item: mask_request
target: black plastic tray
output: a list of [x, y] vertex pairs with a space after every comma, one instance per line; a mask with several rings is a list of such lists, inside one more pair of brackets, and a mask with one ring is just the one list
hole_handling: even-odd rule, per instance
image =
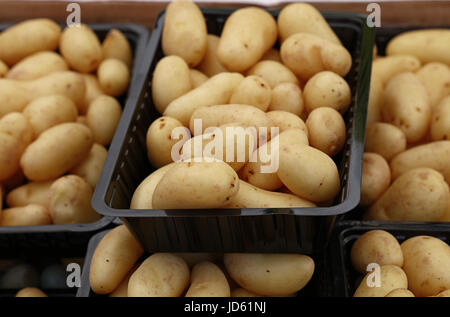
[[[145, 70], [145, 83], [141, 89], [132, 90], [133, 94], [124, 112], [93, 198], [93, 206], [100, 213], [107, 216], [120, 217], [141, 242], [147, 251], [191, 252], [297, 252], [310, 254], [325, 244], [336, 215], [348, 212], [358, 204], [360, 197], [360, 185], [363, 145], [373, 44], [373, 30], [367, 27], [365, 17], [359, 14], [343, 13], [323, 13], [326, 19], [352, 55], [353, 63], [352, 68], [346, 78], [352, 89], [352, 103], [344, 118], [347, 125], [347, 140], [344, 148], [335, 160], [339, 169], [342, 187], [333, 207], [325, 208], [246, 209], [224, 210], [150, 210], [130, 210], [129, 205], [134, 191], [143, 179], [154, 170], [147, 160], [145, 140], [146, 132], [151, 122], [160, 116], [153, 106], [151, 94], [151, 84], [152, 74], [156, 64], [163, 56], [161, 45], [161, 36], [164, 20], [164, 11], [158, 17], [149, 42]], [[235, 9], [227, 8], [202, 8], [209, 32], [219, 35], [226, 19]], [[279, 11], [272, 9], [271, 13], [276, 17]]]

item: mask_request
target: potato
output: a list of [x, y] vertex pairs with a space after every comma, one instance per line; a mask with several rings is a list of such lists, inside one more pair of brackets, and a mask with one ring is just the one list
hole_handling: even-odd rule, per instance
[[446, 140], [450, 140], [450, 95], [444, 98], [433, 108], [432, 113], [431, 124], [430, 129], [431, 137], [433, 141]]
[[16, 81], [4, 79], [0, 79], [0, 104], [2, 105], [0, 108], [0, 118], [5, 115], [11, 112], [21, 112], [25, 107], [32, 99], [29, 91], [18, 82]]
[[229, 72], [220, 62], [217, 56], [217, 48], [219, 44], [220, 37], [212, 34], [207, 34], [207, 48], [204, 56], [201, 62], [197, 68], [203, 73], [209, 77], [216, 75], [223, 72]]
[[407, 144], [406, 136], [402, 130], [396, 126], [386, 123], [378, 122], [367, 125], [365, 137], [365, 151], [377, 153], [384, 157], [388, 161], [389, 161], [398, 154], [406, 150]]
[[152, 122], [147, 131], [146, 137], [147, 153], [151, 164], [156, 168], [158, 168], [173, 162], [177, 159], [172, 157], [172, 150], [175, 144], [179, 142], [176, 138], [171, 138], [175, 128], [183, 128], [183, 125], [177, 120], [171, 117], [163, 116]]
[[89, 129], [81, 124], [77, 123], [64, 123], [48, 129], [41, 134], [36, 140], [27, 147], [20, 160], [20, 164], [25, 174], [29, 180], [36, 181], [44, 181], [57, 178], [70, 170], [82, 161], [86, 157], [90, 150], [93, 143], [92, 135]]
[[383, 93], [383, 84], [378, 77], [372, 76], [370, 82], [368, 106], [367, 113], [366, 125], [377, 122], [382, 121], [381, 112]]
[[231, 296], [232, 297], [264, 297], [262, 296], [258, 295], [248, 291], [242, 288], [237, 288], [233, 290], [232, 289], [230, 297]]
[[415, 74], [406, 72], [393, 77], [387, 84], [383, 94], [383, 100], [382, 115], [385, 121], [399, 127], [405, 134], [406, 138], [409, 143], [417, 142], [426, 136], [428, 130], [431, 117], [431, 109], [429, 97], [424, 87]]
[[401, 288], [393, 290], [383, 297], [415, 297], [413, 293], [407, 289]]
[[450, 50], [450, 30], [446, 29], [428, 29], [424, 30], [417, 30], [404, 32], [391, 39], [386, 48], [386, 54], [389, 55], [410, 54], [417, 57], [422, 63], [435, 62], [439, 62], [450, 65], [450, 57], [448, 53]]
[[115, 290], [143, 253], [143, 250], [139, 243], [129, 231], [125, 225], [120, 225], [107, 233], [102, 239], [96, 248], [92, 257], [89, 274], [89, 278], [91, 289], [98, 294], [108, 294]]
[[91, 74], [82, 74], [82, 75], [84, 79], [86, 89], [85, 90], [85, 95], [83, 104], [79, 109], [80, 114], [86, 114], [87, 110], [88, 109], [91, 102], [101, 95], [105, 94], [100, 86], [100, 85], [96, 76]]
[[308, 283], [312, 276], [314, 271], [314, 262], [310, 257], [300, 254], [269, 254], [232, 253], [224, 255], [224, 263], [229, 274], [242, 288], [254, 293], [269, 296], [278, 296], [289, 295], [299, 291]]
[[8, 179], [18, 172], [20, 166], [19, 164], [23, 149], [19, 140], [12, 136], [4, 133], [0, 133], [0, 181], [4, 181]]
[[[223, 254], [207, 253], [172, 253], [182, 258], [185, 261], [189, 268], [191, 268], [198, 264], [202, 262], [213, 262], [222, 261]], [[224, 274], [227, 272], [223, 272]]]
[[307, 137], [309, 134], [306, 125], [301, 118], [295, 115], [290, 112], [278, 110], [274, 110], [266, 113], [267, 117], [271, 120], [274, 126], [278, 127], [281, 133], [284, 131], [291, 129], [299, 129], [303, 131]]
[[162, 33], [162, 47], [163, 51], [166, 56], [173, 55], [179, 56], [185, 60], [189, 67], [195, 67], [200, 63], [205, 55], [207, 48], [207, 30], [204, 16], [196, 4], [190, 1], [179, 0], [169, 3], [166, 9], [164, 25]]
[[274, 48], [272, 48], [265, 53], [261, 59], [261, 61], [267, 61], [265, 60], [274, 61], [281, 63], [281, 58], [280, 54], [278, 50]]
[[65, 60], [57, 53], [48, 51], [43, 52], [39, 52], [29, 56], [18, 63], [10, 69], [6, 77], [7, 78], [17, 80], [31, 80], [36, 79], [57, 71], [68, 71], [68, 66]]
[[303, 95], [301, 90], [296, 84], [285, 82], [287, 83], [281, 83], [275, 86], [272, 90], [272, 96], [269, 108], [270, 111], [274, 111], [278, 110], [290, 112], [298, 116], [299, 116], [303, 113], [304, 107]]
[[[178, 163], [168, 170], [155, 188], [152, 199], [152, 204], [154, 209], [195, 209], [218, 208], [226, 204], [230, 203], [239, 190], [239, 186], [238, 177], [235, 171], [228, 165], [220, 160], [213, 162], [182, 162]], [[208, 195], [203, 194], [208, 191]]]
[[193, 267], [191, 275], [191, 284], [185, 296], [186, 297], [230, 297], [230, 288], [226, 278], [224, 274], [219, 267], [214, 264], [210, 262], [205, 261], [197, 264]]
[[372, 230], [365, 233], [358, 238], [353, 245], [351, 251], [351, 259], [353, 268], [360, 273], [366, 274], [368, 265], [372, 263], [375, 263], [381, 266], [386, 265], [395, 265], [399, 267], [403, 267], [403, 254], [400, 245], [395, 237], [387, 231], [381, 230]]
[[89, 73], [96, 70], [102, 60], [103, 56], [102, 48], [99, 40], [96, 34], [86, 25], [82, 24], [75, 27], [68, 27], [63, 31], [59, 45], [59, 49], [62, 55], [66, 60], [70, 67], [75, 70], [82, 73]]
[[129, 281], [128, 288], [128, 297], [178, 297], [182, 295], [189, 283], [190, 272], [188, 267], [182, 258], [170, 253], [155, 253], [147, 258], [132, 275]]
[[129, 280], [131, 276], [138, 267], [140, 265], [135, 265], [127, 274], [120, 283], [114, 291], [107, 296], [110, 297], [128, 297], [128, 286]]
[[123, 62], [130, 68], [132, 64], [133, 58], [133, 53], [130, 44], [124, 34], [120, 30], [114, 29], [110, 29], [102, 43], [102, 51], [104, 59], [108, 59], [113, 58], [121, 60]]
[[196, 109], [203, 106], [223, 104], [228, 104], [234, 90], [244, 78], [241, 74], [235, 73], [222, 73], [212, 77], [202, 85], [179, 97], [174, 100], [168, 105], [163, 113], [166, 116], [172, 117], [180, 121], [183, 125], [187, 126], [192, 115]]
[[433, 63], [429, 63], [423, 66], [416, 74], [418, 78], [419, 78], [429, 94], [431, 106], [433, 107], [439, 103], [442, 99], [450, 94], [450, 67], [444, 64], [435, 62]]
[[0, 78], [2, 78], [6, 76], [9, 70], [9, 68], [4, 62], [0, 60]]
[[35, 99], [24, 108], [23, 113], [30, 123], [35, 137], [37, 137], [47, 129], [62, 123], [75, 122], [78, 115], [78, 111], [76, 106], [70, 98], [64, 95], [48, 95]]
[[266, 10], [255, 7], [246, 7], [234, 11], [227, 19], [224, 25], [217, 50], [217, 56], [221, 64], [231, 71], [241, 72], [247, 70], [258, 62], [266, 52], [275, 44], [277, 37], [277, 27], [275, 19]]
[[119, 96], [125, 93], [128, 87], [130, 80], [130, 72], [126, 64], [122, 61], [118, 59], [109, 58], [102, 61], [98, 67], [97, 74], [99, 83], [102, 90], [107, 94], [111, 96]]
[[360, 206], [368, 206], [372, 204], [386, 191], [390, 184], [391, 178], [391, 173], [389, 165], [384, 158], [380, 155], [376, 153], [366, 152], [363, 156], [362, 176], [361, 187], [361, 193]]
[[86, 116], [88, 126], [92, 132], [93, 138], [95, 142], [105, 146], [109, 145], [111, 143], [122, 114], [122, 109], [118, 101], [110, 96], [102, 95], [98, 97], [91, 103]]
[[31, 287], [27, 287], [22, 289], [17, 292], [15, 297], [48, 297], [44, 292], [37, 288]]
[[[299, 196], [314, 202], [323, 202], [334, 198], [338, 193], [340, 189], [340, 184], [339, 173], [336, 165], [330, 157], [321, 151], [306, 145], [295, 144], [293, 145], [286, 145], [281, 148], [279, 155], [279, 164], [278, 175], [285, 186], [294, 193]], [[302, 165], [297, 163], [302, 161]]]
[[308, 80], [304, 88], [303, 93], [305, 104], [305, 108], [308, 113], [320, 107], [331, 107], [343, 114], [346, 112], [351, 102], [351, 91], [347, 82], [341, 76], [329, 71], [323, 71], [316, 74]]
[[33, 138], [33, 131], [32, 127], [26, 117], [26, 116], [21, 113], [17, 112], [13, 112], [3, 116], [0, 120], [0, 133], [8, 134], [20, 141], [20, 150], [23, 151], [31, 142]]
[[[355, 292], [353, 296], [356, 297], [384, 297], [392, 291], [400, 288], [403, 289], [408, 289], [408, 282], [407, 277], [404, 271], [399, 267], [395, 265], [384, 265], [380, 267], [379, 273], [380, 273], [379, 279], [380, 287], [374, 286], [370, 286], [369, 278], [373, 279], [373, 275], [377, 272], [370, 272], [366, 274], [364, 278]], [[377, 282], [372, 280], [371, 282]]]
[[77, 175], [81, 177], [93, 188], [95, 188], [103, 168], [103, 166], [107, 156], [107, 152], [106, 148], [99, 144], [94, 143], [89, 153], [86, 158], [70, 171], [71, 174]]
[[369, 220], [379, 220], [384, 221], [388, 220], [399, 221], [440, 221], [445, 215], [450, 202], [450, 195], [449, 188], [442, 175], [433, 169], [427, 168], [418, 168], [409, 171], [397, 178], [367, 212], [365, 218]]
[[336, 44], [341, 44], [339, 39], [319, 11], [311, 5], [306, 3], [296, 3], [285, 6], [280, 12], [278, 18], [278, 25], [281, 41], [283, 41], [293, 34], [300, 33], [310, 33], [325, 39]]
[[196, 88], [200, 86], [209, 79], [206, 75], [199, 71], [195, 69], [190, 69], [189, 71], [192, 88]]
[[264, 111], [268, 110], [271, 100], [271, 89], [268, 83], [262, 77], [256, 76], [251, 75], [243, 79], [238, 86], [234, 90], [231, 96], [230, 101], [231, 104], [244, 104], [254, 106]]
[[411, 55], [399, 55], [393, 56], [380, 57], [375, 60], [372, 65], [372, 78], [376, 78], [382, 82], [383, 86], [390, 80], [397, 75], [404, 72], [414, 72], [418, 70], [421, 66], [421, 62], [415, 57]]
[[254, 65], [247, 73], [247, 75], [255, 75], [261, 77], [268, 82], [272, 89], [273, 88], [282, 83], [291, 83], [299, 86], [299, 81], [295, 74], [288, 68], [280, 62], [273, 61], [267, 60], [263, 60]]
[[352, 57], [345, 47], [326, 40], [314, 35], [306, 33], [298, 33], [292, 35], [283, 42], [281, 46], [280, 52], [283, 63], [302, 79], [306, 80], [318, 73], [322, 71], [331, 71], [343, 77], [349, 72], [352, 64]]
[[49, 199], [50, 201], [49, 192], [50, 188], [54, 180], [44, 182], [31, 182], [24, 185], [18, 187], [9, 192], [6, 198], [6, 203], [11, 207], [18, 207], [25, 206], [31, 204], [37, 204], [49, 208]]
[[86, 116], [77, 116], [77, 118], [75, 122], [78, 123], [85, 125], [87, 127], [88, 127], [87, 123], [87, 119]]
[[433, 297], [450, 297], [450, 289], [446, 289], [448, 290], [443, 291]]
[[294, 195], [264, 190], [250, 184], [239, 179], [239, 191], [231, 203], [223, 207], [228, 209], [243, 208], [304, 208], [302, 207], [311, 208], [316, 207], [316, 205], [311, 202]]
[[346, 140], [346, 126], [344, 121], [339, 112], [332, 108], [327, 107], [315, 108], [311, 113], [310, 113], [306, 122], [306, 126], [309, 134], [309, 141], [310, 145], [322, 151], [330, 156], [334, 156], [342, 150]]
[[404, 256], [404, 263], [403, 268], [408, 278], [408, 288], [417, 296], [432, 296], [437, 294], [450, 288], [450, 272], [448, 269], [450, 266], [450, 249], [449, 245], [435, 237], [425, 236], [416, 236], [405, 241], [400, 245]]
[[58, 46], [61, 34], [60, 26], [54, 22], [48, 19], [30, 19], [8, 28], [0, 34], [0, 59], [8, 65], [11, 66], [28, 56], [40, 51], [54, 51]]
[[31, 226], [48, 225], [52, 223], [52, 219], [50, 214], [47, 208], [43, 206], [35, 204], [30, 204], [25, 206], [3, 209], [1, 215], [0, 226]]
[[89, 223], [99, 220], [101, 216], [94, 211], [91, 205], [93, 190], [89, 184], [82, 178], [76, 175], [67, 175], [58, 179], [51, 185], [49, 195], [50, 199], [49, 208], [54, 224], [70, 224]]

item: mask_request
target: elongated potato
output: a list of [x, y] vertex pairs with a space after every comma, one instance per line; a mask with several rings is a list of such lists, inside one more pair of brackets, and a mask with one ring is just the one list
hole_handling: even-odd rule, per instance
[[275, 19], [268, 12], [263, 9], [255, 7], [248, 7], [235, 10], [227, 19], [224, 26], [217, 49], [217, 55], [220, 63], [230, 70], [239, 72], [247, 70], [258, 62], [264, 54], [267, 51], [275, 44], [277, 37], [277, 27]]
[[174, 118], [180, 121], [183, 125], [188, 126], [191, 117], [195, 110], [203, 106], [223, 104], [227, 104], [229, 101], [234, 90], [244, 78], [241, 74], [235, 73], [222, 73], [212, 77], [202, 85], [181, 96], [174, 100], [168, 105], [163, 114]]
[[79, 106], [79, 110], [80, 114], [84, 115], [87, 111], [91, 102], [101, 95], [105, 94], [99, 84], [98, 79], [95, 75], [89, 74], [82, 74], [85, 84], [85, 94], [84, 101], [82, 106]]
[[274, 110], [266, 113], [267, 117], [271, 120], [274, 126], [278, 127], [281, 133], [284, 131], [291, 129], [299, 129], [303, 131], [307, 137], [309, 134], [306, 125], [303, 120], [299, 117], [290, 112], [279, 110]]
[[[353, 296], [356, 297], [384, 297], [392, 291], [399, 288], [406, 289], [408, 288], [408, 280], [406, 275], [404, 271], [399, 267], [395, 265], [382, 265], [379, 270], [379, 287], [376, 286], [376, 281], [373, 281], [373, 277], [376, 272], [370, 272], [366, 274], [364, 278], [355, 292]], [[372, 281], [368, 281], [370, 277]], [[370, 283], [373, 282], [374, 286]]]
[[98, 67], [97, 72], [98, 79], [101, 89], [107, 94], [111, 96], [119, 96], [125, 93], [128, 87], [130, 80], [130, 72], [126, 64], [122, 61], [118, 59], [110, 58], [102, 61]]
[[73, 168], [86, 157], [90, 150], [93, 143], [92, 135], [89, 129], [83, 125], [78, 123], [64, 123], [53, 127], [45, 131], [32, 143], [27, 147], [20, 160], [20, 164], [27, 178], [33, 181], [44, 181], [57, 178]]
[[31, 287], [26, 287], [17, 292], [15, 297], [48, 297], [44, 292], [37, 288]]
[[31, 226], [48, 225], [52, 223], [52, 218], [47, 208], [43, 206], [35, 204], [30, 204], [28, 205], [19, 207], [15, 207], [2, 210], [0, 222], [0, 226]]
[[182, 295], [189, 283], [190, 274], [188, 266], [181, 257], [168, 253], [155, 253], [146, 259], [132, 275], [128, 284], [128, 297], [178, 297]]
[[95, 188], [101, 173], [105, 161], [107, 156], [107, 152], [106, 148], [99, 144], [94, 143], [89, 153], [86, 158], [82, 161], [74, 168], [70, 172], [81, 177], [93, 188]]
[[0, 133], [8, 134], [17, 139], [20, 143], [20, 150], [23, 152], [26, 147], [30, 144], [33, 138], [33, 131], [32, 127], [30, 123], [24, 114], [17, 112], [13, 112], [6, 115], [0, 119]]
[[271, 111], [277, 111], [277, 110], [290, 112], [298, 116], [302, 115], [304, 108], [304, 104], [303, 95], [301, 90], [296, 84], [285, 82], [287, 83], [281, 83], [275, 86], [272, 90], [272, 96], [270, 104], [268, 110]]
[[369, 92], [369, 96], [367, 114], [366, 125], [377, 122], [382, 121], [381, 111], [383, 94], [383, 84], [379, 78], [372, 75], [371, 78]]
[[94, 252], [90, 266], [89, 278], [91, 289], [98, 294], [108, 294], [115, 290], [126, 275], [133, 267], [143, 253], [143, 249], [130, 232], [125, 225], [120, 225], [107, 233], [100, 242]]
[[450, 94], [450, 67], [444, 64], [440, 63], [433, 62], [425, 65], [416, 73], [417, 77], [419, 78], [429, 94], [431, 106], [433, 107], [437, 105], [442, 99]]
[[4, 133], [0, 133], [0, 181], [4, 181], [8, 179], [18, 172], [20, 168], [20, 164], [19, 164], [23, 149], [19, 140], [12, 136]]
[[58, 46], [61, 34], [61, 30], [58, 24], [48, 19], [31, 19], [17, 24], [0, 33], [0, 60], [1, 60], [10, 66], [15, 64], [26, 57], [40, 51], [54, 51]]
[[191, 275], [191, 284], [185, 296], [186, 297], [230, 297], [230, 287], [224, 274], [218, 266], [210, 262], [205, 261], [197, 264], [193, 267]]
[[7, 114], [11, 112], [21, 112], [32, 99], [29, 90], [23, 86], [17, 81], [4, 79], [0, 79], [0, 104], [2, 105], [0, 108], [0, 118]]
[[16, 207], [25, 206], [31, 204], [37, 204], [49, 208], [49, 199], [50, 201], [49, 193], [50, 187], [54, 181], [52, 180], [44, 182], [31, 182], [16, 188], [7, 194], [6, 199], [8, 206], [12, 207]]
[[282, 83], [291, 83], [299, 86], [299, 81], [295, 74], [287, 67], [280, 62], [273, 61], [267, 60], [263, 60], [254, 65], [247, 73], [247, 75], [255, 75], [261, 77], [267, 81], [272, 88], [274, 88], [278, 85]]
[[383, 297], [415, 297], [413, 293], [407, 289], [401, 288], [393, 290]]
[[430, 129], [431, 137], [433, 141], [446, 140], [450, 140], [450, 95], [441, 100], [433, 109], [432, 112], [431, 125]]
[[111, 29], [106, 36], [102, 43], [102, 51], [104, 59], [115, 58], [120, 60], [126, 64], [130, 68], [132, 64], [133, 57], [133, 53], [129, 42], [125, 35], [119, 30], [115, 29]]
[[163, 51], [166, 56], [173, 55], [179, 56], [185, 60], [189, 67], [195, 67], [202, 61], [207, 49], [207, 30], [204, 16], [200, 10], [194, 2], [182, 0], [170, 2], [166, 9], [164, 25], [162, 35], [162, 47]]
[[217, 56], [217, 48], [219, 44], [220, 37], [212, 34], [207, 34], [207, 49], [203, 58], [201, 62], [197, 68], [209, 77], [216, 75], [222, 72], [229, 72], [220, 62]]
[[308, 283], [312, 276], [314, 271], [314, 262], [309, 256], [298, 254], [259, 254], [232, 253], [224, 255], [224, 263], [229, 274], [241, 287], [254, 293], [269, 296], [278, 296], [289, 295], [300, 290]]
[[196, 88], [200, 86], [204, 83], [209, 79], [206, 75], [199, 71], [195, 69], [190, 69], [189, 71], [192, 88]]
[[94, 100], [90, 105], [86, 115], [87, 124], [91, 131], [95, 142], [105, 146], [110, 145], [122, 114], [122, 109], [118, 101], [113, 97], [105, 95], [101, 95]]
[[271, 100], [271, 89], [268, 83], [262, 78], [258, 76], [251, 75], [243, 79], [238, 86], [234, 90], [232, 95], [230, 99], [230, 104], [243, 104], [255, 106], [263, 111], [267, 110], [270, 104]]
[[2, 78], [6, 76], [9, 70], [9, 68], [4, 62], [0, 60], [0, 78]]
[[68, 71], [68, 66], [65, 60], [57, 53], [48, 51], [40, 52], [29, 56], [18, 63], [13, 67], [9, 71], [6, 78], [17, 80], [31, 80], [36, 79], [57, 71]]
[[361, 193], [360, 206], [368, 206], [375, 202], [387, 189], [389, 187], [391, 179], [391, 174], [389, 165], [383, 157], [377, 153], [365, 152], [363, 156], [362, 178], [361, 185]]
[[365, 146], [365, 151], [377, 153], [384, 157], [388, 162], [396, 155], [406, 150], [407, 144], [406, 136], [403, 131], [399, 128], [391, 124], [379, 122], [368, 125], [366, 129]]
[[414, 72], [418, 70], [421, 66], [421, 62], [415, 57], [411, 55], [398, 55], [394, 56], [379, 57], [375, 59], [372, 65], [372, 78], [376, 77], [384, 85], [391, 79], [397, 75], [404, 72]]

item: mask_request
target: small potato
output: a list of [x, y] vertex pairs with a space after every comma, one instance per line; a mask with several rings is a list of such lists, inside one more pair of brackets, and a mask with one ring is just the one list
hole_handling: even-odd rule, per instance
[[82, 107], [79, 107], [79, 110], [80, 114], [86, 114], [87, 110], [88, 109], [91, 102], [101, 95], [105, 94], [100, 86], [100, 85], [96, 76], [91, 74], [82, 74], [83, 78], [84, 78], [85, 86], [86, 87], [84, 100], [83, 105]]
[[267, 296], [283, 296], [298, 292], [309, 282], [314, 272], [314, 262], [310, 257], [300, 254], [259, 254], [231, 253], [224, 255], [224, 263], [227, 270], [231, 277], [243, 288], [251, 292]]
[[298, 79], [294, 73], [288, 68], [280, 62], [272, 61], [268, 60], [264, 60], [259, 62], [250, 69], [247, 73], [247, 75], [253, 75], [261, 77], [267, 81], [272, 88], [274, 88], [278, 85], [282, 83], [290, 83], [294, 84], [298, 86], [300, 84]]
[[43, 182], [31, 182], [13, 189], [6, 197], [6, 201], [9, 207], [16, 207], [25, 206], [31, 204], [37, 204], [49, 208], [49, 199], [50, 201], [49, 192], [50, 188], [54, 180]]
[[414, 72], [418, 70], [421, 66], [421, 62], [415, 57], [411, 55], [399, 55], [393, 56], [380, 57], [375, 60], [372, 65], [372, 78], [376, 78], [381, 81], [383, 87], [390, 80], [397, 75], [404, 72]]
[[301, 89], [295, 84], [285, 82], [287, 83], [281, 83], [276, 86], [272, 89], [272, 95], [271, 102], [269, 107], [269, 111], [274, 111], [278, 110], [290, 112], [298, 116], [299, 116], [303, 113], [304, 107], [303, 95]]
[[258, 295], [248, 291], [242, 288], [237, 288], [231, 291], [231, 297], [264, 297], [259, 295]]
[[155, 253], [146, 259], [132, 275], [128, 284], [128, 297], [177, 297], [181, 296], [189, 284], [190, 271], [187, 265], [182, 258], [170, 253]]
[[20, 168], [20, 164], [19, 164], [23, 149], [19, 140], [12, 136], [4, 133], [0, 133], [0, 181], [2, 182], [8, 179], [18, 172]]
[[96, 34], [91, 30], [89, 26], [83, 24], [76, 27], [68, 27], [62, 32], [59, 48], [62, 55], [66, 60], [71, 68], [82, 73], [89, 73], [96, 70], [102, 60], [103, 56], [102, 48], [99, 40]]
[[299, 129], [303, 131], [307, 137], [309, 134], [306, 125], [301, 118], [295, 115], [290, 112], [278, 110], [274, 110], [266, 113], [267, 117], [271, 120], [274, 126], [278, 127], [281, 133], [284, 131], [291, 129]]
[[182, 0], [170, 2], [166, 9], [164, 24], [162, 35], [162, 47], [163, 51], [166, 56], [173, 55], [179, 56], [185, 60], [189, 67], [195, 67], [201, 62], [206, 53], [207, 47], [207, 29], [204, 16], [199, 8], [194, 2]]
[[399, 267], [395, 265], [384, 265], [380, 267], [380, 284], [379, 288], [374, 285], [371, 287], [368, 279], [373, 277], [374, 272], [370, 272], [366, 274], [366, 275], [355, 292], [353, 296], [356, 297], [384, 297], [392, 291], [400, 288], [403, 289], [408, 289], [408, 280], [406, 275], [404, 271]]
[[223, 72], [228, 72], [228, 70], [222, 65], [218, 59], [217, 54], [217, 48], [219, 44], [220, 37], [212, 34], [208, 34], [207, 39], [207, 49], [205, 53], [204, 57], [200, 63], [197, 68], [203, 73], [209, 77], [216, 75]]
[[389, 165], [384, 158], [380, 155], [376, 153], [366, 152], [363, 156], [362, 178], [361, 185], [361, 193], [360, 206], [369, 206], [373, 203], [386, 191], [390, 184], [391, 178], [391, 174]]
[[26, 287], [17, 292], [15, 297], [48, 297], [44, 292], [37, 288], [31, 287]]
[[372, 76], [370, 82], [368, 106], [367, 113], [366, 125], [377, 122], [382, 121], [381, 112], [382, 101], [383, 95], [383, 84], [378, 77]]
[[111, 29], [106, 36], [102, 43], [102, 48], [103, 58], [106, 59], [113, 58], [121, 60], [123, 62], [130, 68], [132, 64], [133, 54], [130, 44], [124, 34], [119, 30], [115, 29]]
[[446, 289], [448, 290], [443, 291], [436, 295], [434, 296], [437, 297], [450, 297], [450, 289]]
[[433, 63], [429, 63], [423, 66], [416, 74], [418, 78], [419, 78], [429, 94], [431, 106], [433, 107], [439, 103], [442, 99], [450, 94], [450, 67], [444, 64], [435, 62]]
[[342, 114], [346, 112], [351, 102], [351, 91], [347, 82], [341, 76], [329, 71], [324, 71], [316, 74], [311, 78], [309, 79], [304, 88], [303, 93], [305, 104], [305, 108], [308, 113], [319, 107], [330, 107], [338, 111]]
[[0, 224], [0, 226], [32, 226], [47, 225], [52, 224], [52, 220], [51, 215], [46, 207], [40, 205], [34, 204], [30, 204], [25, 206], [19, 207], [15, 207], [2, 210]]
[[210, 262], [205, 261], [197, 264], [193, 267], [191, 275], [191, 284], [185, 296], [186, 297], [230, 297], [230, 288], [226, 278], [224, 274], [218, 266]]
[[401, 288], [393, 290], [383, 297], [415, 297], [413, 293], [407, 289], [402, 289]]
[[306, 124], [309, 135], [309, 141], [310, 145], [322, 151], [330, 156], [334, 156], [339, 153], [345, 144], [346, 136], [346, 126], [341, 114], [332, 108], [326, 107], [321, 107], [313, 110], [309, 115]]
[[377, 153], [384, 157], [388, 162], [396, 155], [406, 150], [407, 144], [406, 136], [402, 130], [396, 126], [387, 123], [377, 122], [368, 125], [366, 129], [365, 146], [365, 151]]
[[395, 265], [399, 267], [403, 267], [403, 254], [400, 245], [395, 237], [387, 231], [381, 230], [372, 230], [365, 233], [356, 240], [351, 249], [351, 260], [354, 269], [360, 273], [365, 274], [367, 271], [368, 264], [375, 263], [381, 266], [386, 265]]
[[176, 255], [180, 257], [185, 261], [189, 268], [191, 268], [200, 263], [205, 261], [212, 262], [222, 261], [223, 254], [205, 253], [173, 253]]
[[129, 280], [131, 276], [135, 271], [138, 268], [139, 264], [137, 264], [132, 268], [122, 280], [115, 290], [107, 296], [112, 297], [128, 297], [128, 286]]
[[0, 79], [0, 104], [2, 105], [0, 108], [0, 118], [5, 115], [11, 112], [21, 112], [25, 107], [32, 99], [29, 90], [22, 85], [17, 81], [4, 79]]
[[33, 138], [33, 130], [31, 125], [27, 118], [24, 114], [17, 112], [13, 112], [3, 116], [0, 120], [0, 133], [7, 134], [17, 139], [20, 143], [20, 150], [23, 151], [31, 142]]
[[122, 113], [122, 109], [118, 101], [114, 97], [103, 95], [96, 98], [90, 105], [86, 117], [88, 126], [92, 132], [93, 138], [95, 142], [105, 146], [109, 145], [111, 143]]
[[37, 137], [47, 129], [62, 123], [75, 122], [78, 115], [78, 111], [76, 106], [70, 98], [64, 95], [50, 95], [37, 98], [27, 105], [23, 111], [23, 113], [30, 123], [35, 137]]
[[431, 125], [430, 129], [431, 137], [433, 141], [446, 140], [450, 140], [450, 95], [444, 98], [433, 108], [432, 112]]
[[89, 278], [91, 289], [98, 294], [108, 294], [115, 290], [143, 253], [143, 250], [139, 243], [129, 231], [125, 225], [120, 225], [107, 233], [102, 239], [96, 248], [90, 266]]
[[68, 66], [65, 60], [57, 53], [48, 51], [43, 52], [39, 52], [28, 57], [24, 59], [11, 68], [6, 77], [7, 78], [17, 80], [31, 80], [36, 79], [57, 71], [68, 71]]
[[277, 37], [277, 27], [276, 22], [272, 15], [263, 9], [255, 7], [246, 7], [234, 11], [227, 19], [224, 25], [217, 50], [217, 56], [221, 64], [231, 71], [241, 72], [247, 70], [258, 62], [265, 53], [275, 44]]
[[352, 57], [345, 47], [326, 40], [314, 35], [306, 33], [298, 33], [292, 35], [282, 43], [280, 51], [283, 63], [289, 68], [298, 76], [305, 81], [321, 71], [331, 71], [343, 77], [349, 72], [352, 64]]
[[94, 143], [89, 153], [86, 158], [82, 161], [74, 168], [69, 172], [72, 174], [77, 175], [81, 177], [93, 188], [95, 188], [101, 173], [105, 161], [107, 156], [107, 151], [105, 147], [99, 144]]
[[230, 104], [244, 104], [254, 106], [264, 111], [268, 110], [271, 100], [271, 89], [268, 83], [262, 78], [258, 76], [253, 76], [251, 75], [243, 79], [238, 86], [234, 90], [232, 95], [230, 99]]
[[128, 87], [130, 80], [130, 71], [125, 63], [118, 59], [114, 59], [110, 58], [102, 61], [98, 67], [97, 74], [99, 83], [102, 90], [107, 94], [111, 96], [119, 96], [125, 93]]
[[2, 78], [6, 76], [9, 70], [9, 68], [4, 62], [0, 60], [0, 78]]
[[261, 61], [269, 60], [270, 61], [275, 61], [281, 63], [281, 58], [280, 54], [278, 50], [274, 48], [272, 48], [265, 53], [261, 59]]
[[190, 79], [192, 87], [192, 88], [196, 88], [200, 86], [209, 79], [206, 75], [199, 71], [195, 69], [190, 69], [189, 71], [190, 75]]

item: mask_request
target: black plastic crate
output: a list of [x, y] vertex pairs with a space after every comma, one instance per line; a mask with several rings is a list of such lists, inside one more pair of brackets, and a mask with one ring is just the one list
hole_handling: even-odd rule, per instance
[[[344, 148], [335, 160], [339, 169], [342, 187], [333, 207], [323, 208], [248, 209], [220, 210], [130, 210], [129, 206], [134, 191], [144, 178], [154, 170], [147, 159], [145, 140], [148, 127], [160, 115], [153, 106], [151, 94], [151, 83], [153, 71], [157, 63], [163, 56], [161, 45], [161, 36], [164, 20], [164, 11], [158, 17], [149, 42], [145, 67], [145, 83], [141, 89], [133, 90], [132, 98], [126, 108], [119, 126], [93, 199], [94, 208], [102, 215], [120, 217], [141, 242], [146, 250], [152, 251], [187, 252], [295, 252], [311, 254], [316, 251], [326, 243], [336, 216], [354, 208], [359, 203], [363, 145], [369, 86], [373, 41], [373, 30], [366, 26], [364, 15], [345, 13], [324, 13], [324, 16], [353, 57], [353, 65], [346, 79], [352, 89], [352, 103], [344, 117], [347, 127], [347, 140]], [[203, 8], [209, 33], [220, 35], [225, 19], [236, 9], [226, 8]], [[276, 18], [280, 10], [271, 10]]]

